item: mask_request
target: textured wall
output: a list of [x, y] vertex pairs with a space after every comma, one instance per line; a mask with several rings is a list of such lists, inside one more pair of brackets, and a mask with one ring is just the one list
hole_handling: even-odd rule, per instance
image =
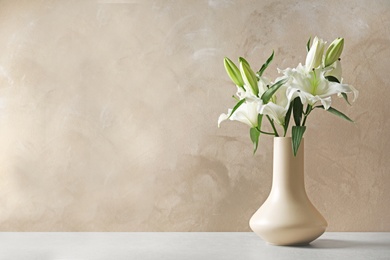
[[294, 67], [306, 57], [305, 45], [309, 36], [317, 35], [329, 41], [339, 36], [346, 37], [346, 46], [342, 57], [345, 80], [361, 91], [358, 101], [350, 108], [338, 99], [334, 105], [356, 120], [355, 125], [318, 110], [309, 117], [305, 141], [306, 159], [306, 183], [309, 196], [327, 219], [331, 231], [390, 231], [390, 118], [390, 87], [389, 83], [390, 53], [390, 1], [250, 1], [228, 0], [155, 1], [133, 0], [69, 1], [31, 0], [22, 1], [0, 0], [0, 231], [249, 231], [248, 220], [265, 199], [270, 189], [272, 170], [272, 139], [263, 137], [258, 153], [253, 157], [247, 126], [230, 121], [217, 128], [217, 117], [234, 104], [231, 95], [236, 91], [224, 71], [222, 60], [225, 55], [235, 59], [241, 55], [259, 67], [274, 48], [276, 57], [267, 75], [276, 77], [276, 68]]

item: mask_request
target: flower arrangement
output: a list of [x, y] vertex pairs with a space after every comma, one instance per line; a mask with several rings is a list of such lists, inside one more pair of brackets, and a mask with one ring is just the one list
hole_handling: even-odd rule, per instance
[[[224, 64], [227, 74], [237, 87], [237, 94], [232, 96], [237, 102], [233, 109], [229, 109], [227, 114], [221, 114], [218, 120], [218, 128], [223, 120], [234, 120], [250, 125], [250, 137], [253, 144], [255, 153], [258, 147], [260, 134], [272, 135], [276, 137], [280, 136], [275, 125], [279, 125], [283, 130], [283, 136], [286, 136], [290, 121], [292, 115], [295, 124], [291, 129], [293, 153], [296, 156], [301, 140], [306, 129], [307, 118], [314, 109], [322, 109], [351, 122], [353, 122], [349, 117], [331, 106], [333, 94], [342, 97], [350, 105], [347, 94], [352, 92], [354, 102], [358, 96], [358, 92], [353, 86], [343, 83], [340, 58], [344, 45], [344, 38], [336, 38], [325, 51], [326, 41], [315, 36], [310, 47], [311, 37], [306, 45], [307, 53], [305, 65], [300, 64], [296, 67], [277, 71], [282, 75], [272, 82], [262, 75], [274, 58], [274, 51], [271, 55], [256, 73], [255, 73], [245, 58], [239, 57], [239, 68], [229, 59], [225, 57]], [[265, 118], [272, 126], [273, 132], [262, 131], [262, 124]]]

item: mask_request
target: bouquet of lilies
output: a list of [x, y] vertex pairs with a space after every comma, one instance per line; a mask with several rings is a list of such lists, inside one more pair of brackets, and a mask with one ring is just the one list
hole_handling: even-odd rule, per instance
[[[272, 135], [276, 137], [280, 135], [275, 125], [279, 125], [283, 130], [283, 136], [286, 136], [291, 116], [293, 117], [295, 125], [291, 127], [292, 144], [294, 156], [296, 155], [304, 133], [306, 129], [307, 118], [314, 109], [322, 109], [349, 121], [353, 122], [349, 117], [331, 106], [333, 94], [343, 98], [350, 105], [347, 93], [353, 93], [353, 102], [357, 98], [358, 92], [353, 86], [343, 83], [340, 56], [343, 50], [344, 44], [344, 38], [337, 38], [325, 49], [327, 43], [323, 40], [315, 37], [310, 47], [311, 38], [307, 43], [307, 53], [305, 65], [300, 64], [296, 67], [277, 71], [282, 75], [273, 82], [263, 76], [264, 72], [274, 58], [274, 51], [256, 73], [244, 58], [240, 57], [238, 67], [228, 58], [224, 58], [224, 65], [228, 75], [237, 87], [237, 93], [233, 96], [237, 102], [233, 109], [229, 109], [227, 114], [221, 114], [218, 120], [218, 128], [222, 121], [229, 119], [239, 121], [250, 126], [250, 137], [253, 144], [255, 153], [258, 147], [260, 134]], [[267, 119], [272, 128], [273, 132], [262, 131], [262, 124]]]

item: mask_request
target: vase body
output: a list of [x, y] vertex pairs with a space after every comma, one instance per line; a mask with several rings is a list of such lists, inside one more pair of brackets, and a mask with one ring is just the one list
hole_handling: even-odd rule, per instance
[[291, 137], [274, 137], [273, 173], [272, 186], [271, 191], [268, 197], [261, 207], [257, 210], [250, 220], [250, 226], [253, 231], [264, 240], [270, 244], [277, 245], [304, 245], [309, 243], [323, 234], [327, 226], [326, 220], [314, 206], [309, 199], [306, 192], [304, 182], [304, 139], [301, 143], [296, 157], [293, 156], [292, 148]]

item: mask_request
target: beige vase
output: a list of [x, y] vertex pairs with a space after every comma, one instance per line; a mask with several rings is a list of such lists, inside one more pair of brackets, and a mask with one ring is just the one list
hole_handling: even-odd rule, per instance
[[250, 227], [260, 237], [270, 244], [277, 245], [304, 245], [309, 243], [323, 234], [327, 226], [327, 222], [317, 209], [313, 205], [306, 194], [304, 182], [304, 142], [303, 138], [296, 157], [293, 156], [291, 140], [291, 137], [274, 137], [273, 179], [271, 191], [265, 202], [255, 213], [250, 220]]

